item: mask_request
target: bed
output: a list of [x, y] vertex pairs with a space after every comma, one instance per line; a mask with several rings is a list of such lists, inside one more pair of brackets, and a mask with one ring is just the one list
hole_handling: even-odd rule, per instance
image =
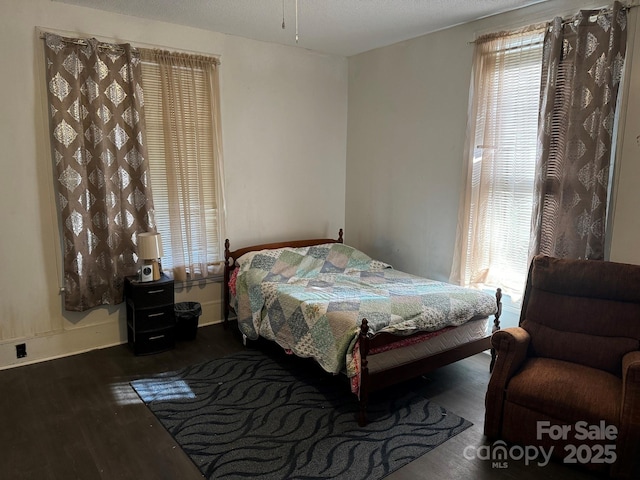
[[[344, 243], [342, 228], [337, 239], [318, 238], [256, 245], [231, 251], [228, 238], [225, 243], [224, 296], [224, 319], [227, 326], [232, 309], [236, 313], [240, 330], [245, 339], [255, 340], [261, 337], [276, 342], [289, 353], [302, 357], [311, 357], [327, 372], [347, 375], [352, 391], [359, 399], [358, 423], [367, 424], [366, 409], [369, 396], [372, 392], [419, 376], [440, 367], [490, 349], [490, 335], [500, 328], [501, 300], [500, 288], [494, 295], [400, 272]], [[491, 369], [496, 355], [492, 350]]]

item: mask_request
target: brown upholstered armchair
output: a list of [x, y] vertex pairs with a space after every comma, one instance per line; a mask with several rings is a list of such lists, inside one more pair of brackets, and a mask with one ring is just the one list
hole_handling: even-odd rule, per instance
[[486, 397], [485, 435], [491, 439], [502, 439], [521, 446], [554, 447], [553, 455], [562, 461], [573, 456], [580, 463], [619, 478], [640, 478], [640, 266], [591, 260], [563, 260], [537, 255], [530, 267], [519, 326], [496, 332], [491, 339], [497, 355]]

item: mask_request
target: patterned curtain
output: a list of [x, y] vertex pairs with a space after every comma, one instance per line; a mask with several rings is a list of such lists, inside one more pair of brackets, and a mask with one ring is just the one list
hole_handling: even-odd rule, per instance
[[612, 158], [612, 144], [616, 104], [626, 50], [626, 11], [617, 1], [611, 10], [603, 11], [582, 11], [570, 21], [554, 20], [547, 31], [544, 47], [538, 144], [538, 158], [530, 251], [530, 257], [539, 253], [564, 258], [603, 259], [609, 182], [609, 169]]
[[144, 137], [140, 60], [137, 53], [128, 45], [113, 45], [100, 43], [94, 39], [73, 39], [45, 33], [45, 49], [51, 137], [63, 244], [65, 294], [65, 309], [75, 311], [82, 311], [99, 305], [120, 303], [123, 299], [123, 278], [136, 272], [135, 246], [137, 233], [149, 229], [151, 221], [149, 214], [152, 210]]

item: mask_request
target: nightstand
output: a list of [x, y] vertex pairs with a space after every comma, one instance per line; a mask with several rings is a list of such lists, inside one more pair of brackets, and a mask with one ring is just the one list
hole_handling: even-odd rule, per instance
[[173, 279], [162, 276], [159, 281], [141, 282], [135, 277], [126, 277], [124, 293], [126, 302], [127, 328], [128, 342], [135, 355], [140, 355], [156, 353], [172, 348], [175, 342], [174, 283]]

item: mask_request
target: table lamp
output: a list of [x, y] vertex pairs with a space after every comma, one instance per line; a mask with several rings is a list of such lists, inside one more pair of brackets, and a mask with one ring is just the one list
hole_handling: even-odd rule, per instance
[[138, 246], [138, 258], [144, 261], [141, 271], [140, 279], [142, 282], [160, 280], [160, 273], [159, 258], [163, 256], [162, 241], [159, 233], [151, 232], [144, 232], [139, 234], [137, 238]]

